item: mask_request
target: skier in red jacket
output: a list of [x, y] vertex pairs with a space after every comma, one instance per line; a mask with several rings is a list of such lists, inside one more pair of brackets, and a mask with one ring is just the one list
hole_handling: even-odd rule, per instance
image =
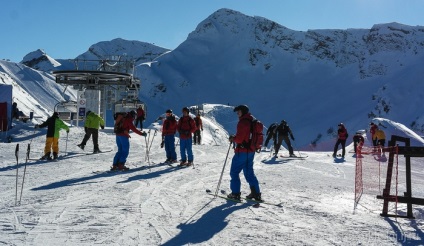
[[[129, 154], [129, 150], [130, 146], [129, 139], [130, 138], [129, 131], [131, 130], [136, 133], [142, 136], [146, 136], [147, 134], [138, 130], [133, 123], [136, 117], [136, 113], [134, 110], [130, 112], [125, 116], [120, 115], [119, 121], [117, 117], [115, 125], [116, 142], [118, 150], [114, 157], [113, 161], [113, 165], [111, 170], [128, 170], [129, 168], [125, 166], [126, 161]], [[116, 127], [118, 123], [119, 127]]]
[[245, 105], [239, 105], [233, 111], [238, 113], [239, 121], [237, 125], [237, 130], [235, 135], [230, 136], [230, 142], [236, 143], [235, 154], [232, 159], [230, 174], [231, 177], [230, 186], [232, 193], [228, 194], [228, 198], [239, 200], [241, 199], [241, 184], [239, 175], [242, 169], [246, 180], [249, 184], [251, 192], [246, 198], [249, 199], [254, 199], [258, 201], [262, 201], [259, 183], [253, 169], [255, 150], [256, 152], [255, 146], [249, 146], [249, 140], [251, 132], [251, 127], [253, 116], [249, 112], [249, 108]]
[[190, 117], [189, 113], [189, 109], [185, 106], [182, 110], [183, 115], [179, 120], [177, 125], [177, 129], [179, 133], [180, 139], [180, 147], [181, 161], [179, 166], [182, 167], [186, 166], [190, 166], [193, 164], [194, 158], [192, 150], [192, 133], [196, 132], [197, 127], [196, 129], [195, 121]]
[[336, 143], [334, 147], [333, 157], [334, 157], [335, 159], [338, 148], [338, 145], [341, 144], [342, 148], [342, 158], [344, 158], [345, 154], [345, 146], [348, 135], [347, 131], [343, 123], [341, 123], [337, 126], [339, 127], [338, 132], [338, 138]]
[[177, 155], [175, 149], [175, 135], [177, 127], [177, 122], [175, 118], [175, 115], [172, 114], [172, 110], [168, 109], [166, 112], [166, 117], [163, 123], [162, 128], [162, 140], [161, 147], [165, 147], [166, 155], [166, 159], [165, 163], [173, 163], [177, 162]]

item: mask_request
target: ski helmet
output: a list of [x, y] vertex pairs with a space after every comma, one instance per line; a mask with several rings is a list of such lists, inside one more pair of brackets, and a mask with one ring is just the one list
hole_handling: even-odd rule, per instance
[[172, 114], [173, 113], [172, 109], [168, 109], [167, 111], [166, 109], [166, 113], [171, 113]]
[[188, 107], [184, 107], [182, 110], [184, 113], [184, 111], [188, 113], [189, 113], [189, 108]]
[[242, 112], [242, 116], [243, 115], [249, 112], [249, 107], [248, 109], [247, 105], [240, 105], [234, 108], [234, 112], [236, 112], [240, 110]]

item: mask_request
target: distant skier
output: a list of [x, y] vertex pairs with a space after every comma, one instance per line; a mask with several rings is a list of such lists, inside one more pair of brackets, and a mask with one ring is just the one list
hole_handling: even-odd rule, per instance
[[177, 129], [179, 133], [180, 139], [180, 147], [181, 161], [179, 166], [182, 167], [186, 166], [190, 166], [193, 164], [194, 158], [192, 150], [192, 133], [196, 132], [197, 127], [196, 129], [195, 121], [190, 117], [189, 113], [189, 109], [185, 106], [182, 110], [183, 115], [179, 120], [177, 124]]
[[384, 131], [377, 127], [377, 129], [376, 129], [374, 137], [376, 138], [377, 146], [385, 147], [383, 146], [385, 146], [385, 142], [386, 138]]
[[145, 119], [145, 112], [142, 106], [140, 105], [137, 109], [137, 117], [135, 122], [135, 126], [136, 128], [139, 124], [140, 125], [140, 129], [142, 132], [143, 128], [143, 123]]
[[35, 129], [47, 127], [46, 141], [45, 143], [44, 156], [41, 157], [41, 159], [52, 160], [51, 153], [53, 150], [53, 159], [57, 159], [58, 158], [59, 148], [58, 140], [60, 136], [59, 131], [62, 129], [66, 130], [67, 133], [69, 133], [69, 127], [59, 118], [59, 114], [58, 112], [54, 112], [51, 117], [49, 117], [46, 121], [39, 125], [35, 125]]
[[338, 148], [338, 147], [341, 143], [342, 149], [342, 158], [346, 157], [345, 156], [345, 146], [348, 135], [347, 130], [342, 122], [338, 126], [338, 134], [336, 143], [334, 147], [333, 157], [334, 157], [335, 159]]
[[130, 130], [142, 136], [146, 136], [147, 134], [138, 130], [133, 123], [136, 117], [136, 112], [133, 110], [125, 115], [120, 114], [116, 116], [115, 122], [114, 131], [116, 135], [116, 142], [118, 150], [114, 157], [113, 161], [113, 165], [111, 170], [128, 170], [129, 168], [125, 166], [126, 161], [129, 154], [130, 143], [129, 140], [130, 136], [129, 134]]
[[275, 156], [277, 156], [281, 145], [283, 145], [282, 144], [283, 139], [286, 144], [288, 148], [290, 157], [294, 157], [296, 156], [293, 152], [293, 148], [290, 141], [289, 136], [289, 134], [291, 138], [294, 142], [295, 139], [292, 132], [290, 128], [285, 120], [282, 120], [280, 124], [275, 129], [277, 140], [274, 147], [275, 151]]
[[377, 146], [377, 139], [375, 137], [375, 133], [378, 127], [377, 125], [372, 122], [370, 124], [370, 130], [369, 130], [370, 132], [373, 146]]
[[202, 120], [200, 114], [197, 114], [197, 115], [194, 120], [195, 120], [197, 130], [194, 133], [193, 140], [194, 144], [201, 144], [201, 131], [203, 131], [203, 127]]
[[261, 193], [258, 180], [254, 172], [253, 166], [254, 162], [253, 162], [256, 149], [248, 144], [251, 132], [251, 123], [254, 117], [249, 112], [249, 108], [245, 105], [240, 105], [234, 108], [234, 112], [236, 112], [239, 119], [237, 126], [236, 134], [229, 137], [229, 141], [236, 144], [235, 155], [233, 156], [230, 171], [231, 180], [230, 183], [231, 192], [228, 196], [228, 198], [239, 200], [241, 199], [241, 183], [239, 175], [243, 169], [244, 176], [250, 187], [251, 193], [245, 198], [250, 199], [254, 199], [258, 201], [262, 201], [261, 197]]
[[177, 127], [177, 122], [174, 115], [173, 114], [171, 109], [166, 110], [166, 117], [164, 120], [162, 127], [162, 139], [161, 148], [165, 147], [166, 156], [166, 160], [165, 163], [173, 163], [177, 162], [177, 155], [175, 149], [175, 135]]
[[353, 137], [354, 149], [355, 155], [357, 152], [357, 148], [362, 149], [362, 148], [364, 144], [364, 137], [363, 137], [361, 132], [359, 130]]
[[266, 139], [264, 145], [265, 148], [269, 147], [268, 146], [268, 144], [272, 137], [274, 146], [276, 142], [276, 136], [275, 129], [277, 128], [278, 124], [278, 122], [274, 122], [276, 123], [272, 123], [268, 128], [266, 134]]
[[86, 118], [84, 126], [85, 134], [83, 139], [81, 143], [76, 146], [80, 147], [83, 151], [87, 142], [90, 138], [92, 135], [93, 144], [94, 148], [93, 153], [97, 153], [101, 152], [99, 148], [98, 139], [99, 131], [99, 127], [104, 130], [104, 127], [105, 123], [103, 118], [97, 114], [91, 111], [87, 111], [86, 116]]

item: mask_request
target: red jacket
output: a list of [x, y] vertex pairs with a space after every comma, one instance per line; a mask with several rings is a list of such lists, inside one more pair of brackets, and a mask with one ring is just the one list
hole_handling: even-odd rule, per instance
[[239, 121], [237, 125], [237, 130], [233, 140], [237, 145], [235, 150], [236, 154], [238, 152], [255, 152], [255, 150], [254, 146], [248, 146], [251, 130], [251, 123], [253, 119], [253, 118], [250, 113], [247, 113], [239, 118]]
[[131, 130], [136, 133], [140, 135], [142, 135], [142, 132], [137, 129], [134, 125], [133, 123], [133, 119], [130, 117], [126, 117], [123, 119], [123, 123], [122, 128], [125, 130], [123, 131], [125, 132], [116, 134], [118, 136], [125, 136], [129, 138], [130, 138], [129, 131], [130, 130]]
[[343, 124], [339, 130], [338, 128], [338, 139], [342, 140], [346, 140], [347, 138], [347, 131], [344, 125]]
[[184, 116], [179, 119], [177, 126], [178, 131], [180, 135], [180, 139], [188, 139], [192, 137], [192, 133], [194, 133], [197, 129], [194, 119], [193, 119], [189, 116]]
[[137, 111], [137, 116], [138, 118], [141, 117], [144, 119], [145, 117], [145, 113], [143, 109], [142, 108], [138, 108]]
[[170, 135], [174, 135], [176, 132], [177, 126], [177, 122], [174, 115], [172, 115], [168, 117], [167, 116], [163, 123], [162, 128], [162, 136]]

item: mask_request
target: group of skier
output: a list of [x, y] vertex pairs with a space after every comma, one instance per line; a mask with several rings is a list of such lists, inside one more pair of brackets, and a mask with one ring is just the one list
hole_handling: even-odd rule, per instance
[[162, 138], [161, 147], [165, 147], [166, 157], [165, 163], [177, 163], [177, 157], [175, 149], [175, 135], [178, 131], [179, 135], [180, 147], [180, 152], [181, 158], [179, 166], [181, 167], [185, 167], [193, 165], [194, 157], [192, 149], [193, 142], [200, 145], [201, 137], [200, 131], [203, 131], [203, 126], [201, 118], [199, 112], [194, 120], [190, 115], [189, 116], [190, 112], [189, 108], [185, 107], [182, 110], [182, 117], [177, 120], [171, 109], [166, 110], [166, 115], [162, 125]]
[[[373, 147], [377, 152], [380, 147], [384, 147], [385, 143], [385, 135], [384, 131], [380, 129], [377, 125], [371, 122], [369, 131], [371, 135]], [[346, 128], [342, 122], [338, 126], [337, 139], [336, 143], [334, 147], [333, 157], [335, 157], [338, 150], [338, 146], [341, 145], [342, 151], [341, 157], [344, 158], [345, 154], [345, 147], [346, 141], [348, 137], [348, 133]], [[353, 137], [354, 149], [354, 153], [357, 154], [357, 150], [362, 148], [365, 140], [361, 131], [357, 131]]]
[[[241, 200], [241, 184], [239, 175], [242, 170], [250, 188], [250, 194], [245, 198], [262, 201], [259, 183], [253, 168], [253, 162], [256, 148], [246, 144], [251, 136], [251, 125], [254, 118], [246, 105], [238, 105], [234, 110], [239, 118], [236, 134], [229, 137], [230, 142], [235, 146], [235, 154], [232, 159], [230, 171], [230, 184], [231, 192], [228, 196], [229, 199]], [[179, 132], [180, 152], [181, 157], [179, 167], [192, 166], [194, 159], [192, 144], [201, 144], [201, 135], [199, 131], [203, 131], [203, 125], [199, 114], [193, 119], [190, 115], [190, 109], [185, 106], [182, 110], [182, 117], [177, 120], [171, 109], [166, 110], [162, 126], [162, 138], [161, 147], [165, 147], [166, 163], [178, 163], [175, 147], [175, 134]], [[125, 165], [129, 152], [129, 134], [130, 130], [142, 136], [147, 136], [146, 132], [142, 130], [142, 123], [145, 118], [144, 110], [140, 107], [138, 111], [133, 110], [115, 118], [115, 125], [114, 129], [118, 150], [113, 159], [112, 170], [129, 170]], [[69, 134], [69, 127], [59, 118], [59, 114], [56, 112], [43, 123], [34, 127], [37, 128], [48, 127], [43, 159], [52, 159], [51, 155], [53, 152], [53, 159], [58, 158], [58, 146], [59, 130], [64, 129]], [[271, 124], [267, 129], [264, 147], [267, 148], [270, 140], [274, 140], [274, 156], [277, 157], [281, 145], [284, 139], [291, 157], [295, 157], [290, 139], [295, 140], [292, 131], [286, 121], [282, 119], [280, 123], [276, 122]], [[85, 132], [84, 138], [78, 146], [83, 149], [91, 136], [93, 140], [94, 153], [99, 153], [98, 134], [99, 128], [104, 129], [105, 122], [97, 113], [87, 111], [84, 128]], [[348, 135], [347, 130], [343, 123], [338, 124], [337, 139], [334, 149], [333, 157], [336, 157], [338, 146], [342, 146], [342, 157], [345, 157], [345, 146]], [[384, 132], [371, 122], [370, 132], [372, 136], [374, 146], [384, 146], [385, 142]], [[364, 140], [361, 132], [357, 132], [353, 138], [355, 153], [358, 146], [362, 147]], [[141, 131], [136, 128], [134, 122], [141, 124]]]
[[280, 123], [276, 122], [271, 124], [268, 128], [266, 133], [266, 137], [264, 145], [264, 148], [267, 148], [268, 144], [271, 139], [273, 139], [274, 146], [274, 157], [278, 157], [278, 153], [283, 141], [285, 142], [289, 151], [290, 158], [291, 157], [296, 157], [296, 156], [293, 149], [290, 139], [294, 141], [295, 139], [294, 137], [291, 129], [285, 120], [282, 120]]

